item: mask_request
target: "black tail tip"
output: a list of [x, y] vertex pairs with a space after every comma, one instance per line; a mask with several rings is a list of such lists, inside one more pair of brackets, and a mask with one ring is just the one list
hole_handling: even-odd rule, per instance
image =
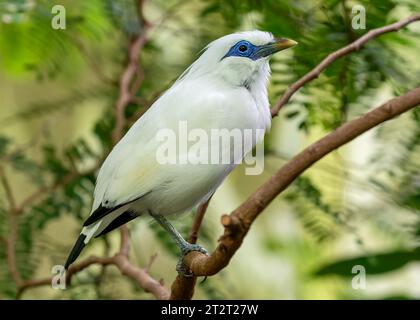
[[84, 240], [86, 239], [86, 235], [82, 234], [80, 234], [68, 257], [66, 262], [64, 266], [65, 270], [68, 270], [69, 267], [77, 258], [78, 257], [85, 246]]

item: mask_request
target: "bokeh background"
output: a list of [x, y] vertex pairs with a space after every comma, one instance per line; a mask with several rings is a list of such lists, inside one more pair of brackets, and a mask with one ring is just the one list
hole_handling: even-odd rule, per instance
[[[14, 247], [17, 269], [23, 279], [36, 279], [51, 276], [51, 266], [63, 263], [90, 210], [96, 170], [111, 147], [111, 132], [115, 123], [114, 108], [118, 93], [118, 80], [125, 66], [129, 39], [144, 27], [139, 21], [133, 0], [71, 0], [58, 2], [47, 0], [0, 0], [0, 165], [2, 181], [0, 191], [0, 299], [17, 298], [17, 287], [8, 267], [6, 244], [13, 232], [10, 222], [7, 184], [19, 205], [35, 193], [18, 217]], [[367, 133], [320, 161], [298, 179], [264, 211], [254, 224], [244, 243], [227, 268], [197, 286], [195, 298], [282, 299], [359, 299], [420, 298], [420, 147], [420, 110], [415, 109]], [[368, 31], [351, 29], [352, 7], [358, 3], [366, 8], [366, 29], [379, 27], [420, 11], [420, 3], [415, 0], [348, 1], [344, 0], [266, 0], [196, 0], [190, 1], [150, 0], [145, 3], [144, 16], [152, 25], [148, 41], [140, 56], [144, 79], [134, 101], [127, 107], [125, 116], [132, 122], [145, 106], [169, 86], [196, 57], [207, 43], [223, 35], [240, 30], [259, 29], [299, 41], [299, 46], [275, 56], [271, 63], [273, 75], [269, 90], [270, 100], [273, 104], [289, 84], [316, 65], [327, 54], [353, 41]], [[385, 35], [368, 43], [365, 48], [336, 62], [317, 79], [305, 86], [281, 112], [265, 142], [265, 170], [261, 176], [246, 176], [243, 167], [236, 168], [212, 198], [198, 242], [212, 251], [222, 231], [219, 217], [237, 206], [278, 168], [300, 150], [339, 125], [420, 84], [420, 22], [398, 32]], [[148, 299], [153, 298], [113, 267], [93, 266], [76, 275], [67, 290], [57, 290], [44, 286], [26, 290], [18, 299]], [[136, 265], [145, 266], [152, 255], [158, 254], [150, 274], [170, 285], [176, 275], [175, 266], [178, 253], [159, 226], [140, 219], [129, 224], [132, 241], [131, 258]], [[119, 248], [119, 232], [114, 232], [93, 242], [82, 254], [82, 259], [92, 254], [111, 255]], [[53, 30], [51, 8], [58, 3], [66, 8], [66, 30]], [[362, 265], [366, 272], [366, 287], [357, 289], [352, 286], [352, 267]], [[184, 215], [173, 221], [178, 229], [188, 235], [192, 215]], [[62, 180], [70, 173], [76, 173], [74, 178]]]

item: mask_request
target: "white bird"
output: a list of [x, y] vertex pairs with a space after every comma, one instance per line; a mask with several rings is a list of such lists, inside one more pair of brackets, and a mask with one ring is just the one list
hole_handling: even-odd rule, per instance
[[[161, 144], [156, 138], [160, 130], [169, 129], [178, 132], [180, 121], [186, 121], [190, 130], [199, 128], [210, 134], [211, 129], [270, 130], [271, 118], [267, 93], [267, 87], [270, 74], [269, 57], [274, 53], [296, 45], [295, 41], [283, 38], [275, 39], [271, 33], [259, 31], [250, 31], [227, 35], [216, 40], [209, 44], [201, 55], [129, 130], [113, 149], [104, 162], [99, 172], [94, 193], [94, 200], [91, 214], [84, 224], [82, 231], [65, 264], [65, 270], [73, 263], [87, 243], [94, 237], [100, 236], [139, 216], [150, 215], [160, 223], [171, 235], [181, 250], [182, 255], [177, 267], [178, 272], [183, 274], [182, 261], [184, 255], [191, 251], [207, 252], [200, 245], [187, 243], [164, 216], [188, 211], [207, 201], [238, 162], [212, 164], [159, 164], [155, 156]], [[254, 139], [251, 144], [244, 147], [241, 154], [233, 156], [242, 158], [258, 142]], [[191, 151], [178, 149], [178, 159], [186, 159]], [[222, 153], [232, 154], [232, 150], [221, 150]]]

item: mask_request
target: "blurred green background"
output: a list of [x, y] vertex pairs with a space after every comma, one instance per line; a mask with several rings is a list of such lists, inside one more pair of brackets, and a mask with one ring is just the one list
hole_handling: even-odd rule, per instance
[[[41, 194], [19, 214], [15, 246], [17, 268], [23, 280], [50, 277], [52, 265], [63, 263], [91, 207], [96, 169], [111, 147], [111, 132], [115, 123], [114, 107], [118, 94], [118, 81], [126, 62], [127, 44], [132, 36], [142, 31], [134, 1], [89, 0], [54, 1], [20, 0], [0, 0], [0, 167], [2, 174], [0, 196], [0, 299], [16, 298], [17, 287], [9, 271], [6, 248], [11, 232], [6, 186], [8, 182], [18, 205], [39, 189]], [[263, 212], [227, 268], [197, 286], [195, 298], [282, 299], [359, 299], [420, 298], [420, 146], [420, 109], [415, 109], [375, 129], [323, 159], [297, 180]], [[415, 0], [385, 0], [363, 1], [330, 0], [264, 1], [253, 0], [233, 1], [202, 0], [184, 1], [151, 0], [146, 2], [144, 16], [152, 25], [149, 40], [139, 56], [144, 79], [135, 101], [128, 106], [125, 116], [131, 121], [189, 65], [208, 42], [229, 33], [242, 30], [259, 29], [299, 41], [298, 46], [274, 57], [271, 62], [272, 78], [269, 90], [271, 104], [276, 101], [288, 85], [311, 69], [329, 53], [353, 41], [368, 31], [351, 29], [352, 7], [358, 3], [366, 7], [366, 28], [371, 29], [385, 25], [420, 11], [420, 3]], [[261, 176], [246, 176], [242, 167], [236, 168], [212, 199], [198, 242], [212, 251], [221, 233], [220, 215], [234, 209], [256, 188], [297, 152], [331, 130], [387, 100], [420, 85], [420, 22], [398, 32], [385, 35], [368, 43], [365, 48], [336, 62], [317, 79], [305, 86], [281, 112], [266, 140], [265, 170]], [[76, 275], [67, 290], [55, 290], [46, 286], [26, 290], [19, 298], [26, 299], [149, 299], [153, 298], [113, 267], [93, 266]], [[176, 275], [175, 266], [178, 253], [159, 226], [140, 219], [129, 224], [132, 241], [131, 261], [144, 267], [152, 254], [158, 254], [151, 270], [152, 275], [170, 285]], [[81, 259], [90, 255], [112, 255], [119, 247], [119, 232], [114, 232], [93, 242], [83, 253]], [[51, 9], [57, 3], [66, 8], [66, 30], [53, 30]], [[365, 289], [352, 288], [352, 267], [362, 265], [367, 273]], [[174, 220], [177, 228], [187, 235], [192, 221], [191, 214]], [[79, 173], [63, 182], [62, 178], [73, 172]]]

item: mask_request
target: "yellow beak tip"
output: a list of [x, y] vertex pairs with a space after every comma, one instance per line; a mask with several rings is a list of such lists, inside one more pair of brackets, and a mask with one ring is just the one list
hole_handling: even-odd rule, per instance
[[299, 43], [295, 41], [290, 39], [284, 38], [278, 38], [277, 40], [276, 38], [276, 42], [275, 46], [276, 46], [278, 51], [280, 51], [289, 48], [293, 47]]

